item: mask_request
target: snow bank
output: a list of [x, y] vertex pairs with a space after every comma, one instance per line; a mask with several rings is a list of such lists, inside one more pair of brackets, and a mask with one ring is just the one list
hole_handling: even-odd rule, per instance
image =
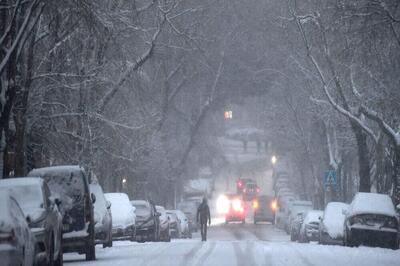
[[349, 208], [349, 215], [352, 216], [360, 214], [378, 214], [396, 217], [396, 212], [394, 206], [390, 197], [386, 194], [368, 193], [359, 192], [355, 196]]
[[343, 213], [343, 210], [347, 210], [349, 206], [350, 205], [340, 202], [331, 202], [329, 203], [328, 203], [325, 209], [322, 223], [330, 237], [334, 239], [342, 237], [343, 235], [345, 216]]

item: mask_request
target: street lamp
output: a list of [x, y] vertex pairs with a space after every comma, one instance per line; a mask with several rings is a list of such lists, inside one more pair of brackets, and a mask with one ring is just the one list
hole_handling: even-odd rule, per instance
[[277, 161], [277, 158], [274, 154], [271, 159], [272, 164], [275, 165]]
[[123, 178], [122, 181], [123, 184], [126, 184], [127, 180], [126, 178]]

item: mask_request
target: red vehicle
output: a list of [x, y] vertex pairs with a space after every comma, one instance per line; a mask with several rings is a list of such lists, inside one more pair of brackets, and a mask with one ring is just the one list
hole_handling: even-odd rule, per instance
[[237, 192], [238, 194], [242, 194], [248, 182], [249, 183], [253, 183], [255, 182], [251, 179], [245, 178], [241, 178], [239, 179], [238, 179], [236, 183], [237, 187]]
[[225, 223], [227, 224], [230, 222], [235, 222], [233, 221], [245, 223], [246, 214], [245, 209], [245, 205], [240, 195], [228, 195], [229, 203], [229, 207], [228, 211], [225, 215]]

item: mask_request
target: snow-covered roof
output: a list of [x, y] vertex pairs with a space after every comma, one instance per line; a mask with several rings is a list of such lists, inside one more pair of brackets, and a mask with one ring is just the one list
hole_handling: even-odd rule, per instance
[[372, 193], [358, 192], [355, 196], [349, 208], [349, 215], [351, 216], [361, 214], [378, 214], [390, 216], [396, 217], [396, 212], [393, 203], [391, 199], [388, 195], [384, 194]]
[[9, 187], [21, 185], [28, 186], [41, 185], [43, 181], [44, 180], [38, 177], [21, 177], [19, 178], [13, 178], [1, 179], [0, 182], [0, 186], [3, 187]]

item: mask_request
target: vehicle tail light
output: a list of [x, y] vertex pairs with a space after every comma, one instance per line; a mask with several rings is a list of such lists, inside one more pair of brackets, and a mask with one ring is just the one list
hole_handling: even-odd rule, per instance
[[256, 190], [258, 194], [260, 192], [260, 188], [258, 188]]
[[258, 209], [259, 207], [259, 202], [256, 200], [254, 200], [253, 203], [253, 207], [254, 209]]
[[238, 186], [241, 187], [243, 186], [241, 185], [243, 185], [241, 181], [238, 181]]
[[245, 187], [243, 190], [243, 192], [246, 192], [247, 191]]
[[271, 203], [271, 208], [273, 211], [277, 211], [276, 210], [278, 207], [277, 201], [275, 200], [274, 199]]
[[16, 238], [14, 229], [12, 229], [11, 232], [0, 232], [0, 243], [11, 243], [15, 242]]
[[243, 212], [244, 210], [242, 202], [240, 199], [236, 199], [232, 201], [232, 206], [234, 211]]

